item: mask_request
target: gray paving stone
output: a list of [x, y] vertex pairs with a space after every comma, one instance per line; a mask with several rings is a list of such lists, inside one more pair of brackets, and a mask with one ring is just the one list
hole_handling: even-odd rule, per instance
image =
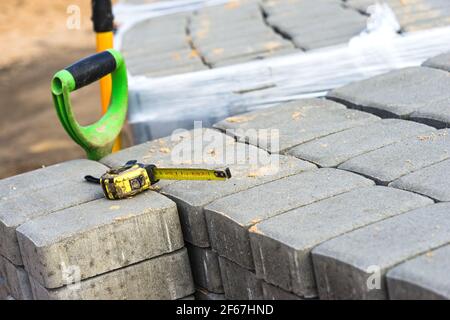
[[423, 66], [439, 69], [450, 72], [450, 53], [445, 53], [431, 58], [426, 61], [421, 65]]
[[[372, 5], [374, 4], [373, 0], [345, 0], [345, 5], [351, 8], [353, 8], [362, 12], [367, 12], [367, 8]], [[386, 0], [383, 2], [386, 2], [391, 8], [406, 5], [400, 0]], [[405, 4], [408, 5], [411, 3], [411, 0], [410, 0]]]
[[93, 161], [82, 159], [77, 160], [73, 160], [53, 165], [0, 180], [0, 193], [2, 202], [11, 198], [20, 196], [26, 193], [36, 190], [48, 188], [59, 184], [62, 182], [81, 179], [86, 175], [90, 174], [95, 175], [99, 173], [103, 173], [107, 169], [101, 164]]
[[431, 127], [413, 122], [396, 119], [387, 119], [372, 123], [366, 126], [356, 127], [305, 143], [289, 150], [287, 154], [306, 160], [310, 161], [322, 167], [335, 167], [343, 162], [352, 158], [377, 149], [401, 140], [407, 137], [433, 131]]
[[[14, 185], [18, 194], [4, 197], [0, 203], [0, 254], [16, 265], [23, 265], [16, 234], [16, 229], [25, 222], [38, 217], [60, 210], [102, 198], [105, 198], [100, 186], [88, 183], [84, 181], [84, 176], [89, 174], [95, 176], [99, 176], [105, 172], [107, 168], [100, 164], [90, 165], [94, 162], [85, 162], [83, 165], [81, 162], [75, 165], [72, 163], [67, 166], [67, 171], [71, 173], [62, 174], [60, 178], [51, 170], [55, 168], [55, 171], [64, 170], [66, 164], [56, 167], [50, 167], [42, 171], [38, 171], [12, 178], [12, 179], [5, 184], [8, 186]], [[42, 180], [46, 180], [42, 185], [34, 180], [39, 178]], [[30, 191], [26, 192], [26, 185], [29, 181]], [[26, 193], [26, 202], [23, 197], [25, 191]]]
[[250, 238], [257, 276], [276, 286], [305, 298], [317, 297], [318, 293], [314, 276], [311, 254], [311, 250], [318, 245], [333, 238], [381, 220], [421, 207], [433, 204], [432, 200], [415, 194], [385, 187], [376, 186], [358, 189], [293, 210], [255, 225], [250, 231]]
[[[328, 100], [320, 99], [305, 99], [283, 104], [262, 110], [255, 111], [226, 119], [213, 126], [223, 131], [227, 130], [228, 134], [233, 135], [240, 141], [245, 141], [251, 144], [256, 145], [273, 153], [281, 152], [282, 153], [295, 146], [321, 137], [347, 129], [358, 126], [366, 125], [379, 119], [379, 118], [370, 114], [347, 109], [342, 105]], [[274, 131], [273, 136], [262, 133], [271, 133], [270, 130], [278, 130], [278, 137]], [[258, 130], [269, 130], [264, 132]]]
[[264, 300], [302, 300], [301, 298], [291, 293], [272, 285], [262, 281], [262, 285], [263, 295]]
[[376, 223], [326, 242], [312, 250], [315, 275], [321, 299], [388, 299], [385, 279], [386, 272], [391, 268], [411, 258], [450, 243], [450, 203], [440, 203], [419, 209]]
[[[215, 166], [219, 167], [224, 165], [224, 162], [220, 160], [226, 156], [222, 153], [210, 154], [211, 144], [216, 145], [226, 145], [234, 143], [234, 139], [216, 130], [210, 129], [196, 129], [188, 131], [181, 131], [177, 134], [148, 142], [125, 149], [99, 160], [108, 167], [115, 167], [122, 166], [127, 162], [131, 160], [136, 160], [141, 163], [148, 164], [154, 164], [158, 166], [171, 167], [190, 166], [194, 167]], [[214, 152], [222, 151], [219, 149]]]
[[190, 66], [204, 66], [197, 52], [190, 49], [189, 50], [171, 51], [165, 53], [157, 56], [147, 56], [136, 58], [131, 61], [127, 62], [127, 67], [129, 71], [133, 74], [143, 74], [151, 72], [161, 71], [168, 68], [173, 69], [185, 67]]
[[[366, 27], [366, 17], [354, 13], [339, 16], [339, 18], [334, 16], [330, 19], [324, 21], [322, 16], [318, 19], [317, 17], [313, 17], [309, 20], [301, 19], [292, 21], [292, 25], [284, 21], [278, 23], [279, 30], [289, 35], [293, 39], [292, 41], [299, 47], [311, 47], [316, 43], [328, 41], [330, 43], [343, 43], [342, 39], [346, 39], [348, 41], [351, 37], [359, 35]], [[333, 41], [334, 39], [338, 39], [338, 41]], [[301, 20], [301, 23], [296, 22]]]
[[32, 278], [30, 278], [34, 296], [36, 300], [176, 300], [193, 294], [195, 290], [189, 266], [188, 257], [186, 248], [176, 252], [158, 257], [121, 269], [79, 282], [69, 286], [51, 290], [45, 288]]
[[277, 27], [288, 33], [292, 37], [309, 33], [314, 33], [317, 37], [331, 31], [334, 27], [337, 30], [346, 30], [351, 26], [359, 26], [360, 31], [364, 30], [367, 22], [367, 17], [356, 13], [354, 11], [340, 8], [338, 10], [334, 9], [325, 11], [321, 10], [312, 14], [309, 12], [302, 14], [297, 9], [285, 14], [272, 16], [267, 19], [268, 23]]
[[350, 107], [360, 109], [374, 113], [383, 117], [393, 117], [408, 118], [414, 111], [425, 111], [428, 107], [433, 105], [430, 101], [450, 97], [450, 92], [448, 88], [450, 85], [450, 74], [444, 71], [435, 69], [420, 67], [411, 67], [393, 71], [365, 80], [359, 81], [331, 91], [326, 97], [343, 103]]
[[258, 61], [265, 59], [291, 54], [297, 54], [302, 52], [301, 50], [294, 48], [286, 48], [288, 49], [278, 50], [273, 52], [269, 52], [261, 54], [257, 54], [253, 56], [249, 56], [223, 60], [219, 62], [213, 64], [211, 65], [215, 68], [228, 66], [242, 63]]
[[[196, 167], [219, 168], [230, 167], [234, 178], [225, 182], [187, 181], [178, 182], [168, 181], [162, 181], [158, 184], [162, 193], [168, 196], [177, 203], [185, 239], [195, 245], [201, 247], [210, 247], [203, 209], [205, 205], [221, 197], [247, 189], [260, 184], [311, 169], [316, 168], [312, 164], [290, 157], [271, 156], [266, 152], [255, 147], [235, 142], [233, 138], [218, 131], [209, 129], [185, 132], [183, 139], [175, 137], [173, 142], [169, 137], [150, 142], [127, 149], [100, 160], [108, 166], [117, 166], [122, 165], [128, 161], [134, 159], [144, 163], [167, 167]], [[180, 150], [184, 151], [187, 161], [179, 161], [176, 157]], [[194, 157], [200, 152], [199, 159]]]
[[264, 24], [256, 25], [246, 21], [244, 24], [233, 25], [231, 30], [229, 25], [226, 25], [214, 28], [209, 27], [207, 28], [200, 28], [197, 30], [192, 30], [191, 38], [195, 47], [204, 49], [210, 47], [214, 47], [218, 48], [223, 47], [227, 47], [233, 44], [242, 43], [246, 40], [248, 41], [249, 37], [254, 37], [258, 42], [267, 39], [277, 39], [280, 37]]
[[296, 0], [284, 1], [286, 2], [279, 1], [264, 3], [263, 2], [263, 6], [268, 15], [276, 15], [283, 14], [287, 12], [291, 12], [300, 15], [304, 14], [306, 16], [309, 14], [313, 15], [318, 13], [330, 11], [338, 11], [342, 9], [340, 1], [328, 0], [317, 0], [313, 2], [308, 1]]
[[144, 57], [153, 57], [160, 60], [160, 57], [165, 55], [170, 52], [176, 55], [177, 53], [186, 51], [192, 49], [188, 41], [189, 39], [188, 37], [185, 41], [177, 41], [158, 43], [158, 45], [152, 44], [147, 45], [152, 47], [152, 51], [153, 52], [149, 53], [147, 47], [143, 46], [135, 48], [130, 48], [124, 47], [122, 51], [123, 55], [126, 60], [128, 66], [129, 61], [135, 59], [141, 59]]
[[201, 288], [197, 288], [195, 296], [197, 300], [201, 300], [218, 301], [226, 300], [225, 295], [223, 294], [212, 293], [207, 291], [207, 290]]
[[147, 192], [130, 199], [122, 200], [118, 203], [103, 199], [56, 212], [30, 221], [20, 226], [17, 230], [22, 257], [27, 271], [33, 278], [47, 288], [57, 288], [63, 286], [67, 281], [62, 267], [76, 266], [81, 271], [81, 279], [85, 279], [114, 270], [182, 248], [184, 245], [175, 203], [155, 192]]
[[194, 280], [195, 285], [204, 289], [209, 293], [218, 294], [223, 294], [223, 287], [218, 257], [217, 253], [210, 249], [206, 248], [202, 248], [194, 246], [187, 244], [188, 253]]
[[293, 41], [296, 46], [306, 51], [311, 50], [332, 46], [347, 44], [353, 36], [357, 35], [360, 32], [355, 32], [354, 34], [350, 35], [347, 34], [328, 37], [311, 39], [312, 40], [305, 40], [305, 38], [297, 37], [293, 38]]
[[360, 176], [343, 171], [332, 169], [318, 169], [285, 178], [269, 183], [217, 200], [205, 208], [206, 219], [212, 248], [223, 256], [250, 270], [254, 269], [248, 229], [258, 223], [293, 209], [358, 188], [373, 185], [373, 182]]
[[425, 195], [435, 200], [448, 202], [450, 199], [450, 160], [445, 160], [402, 177], [390, 184], [391, 187], [402, 189]]
[[227, 300], [263, 300], [262, 281], [258, 279], [254, 273], [241, 267], [237, 264], [223, 257], [219, 257], [219, 259], [224, 286], [225, 296]]
[[4, 300], [9, 296], [13, 297], [16, 300], [33, 300], [31, 288], [27, 272], [21, 267], [18, 267], [14, 265], [6, 259], [0, 255], [0, 279], [3, 279], [4, 283], [4, 290], [8, 293]]
[[6, 279], [2, 276], [1, 269], [1, 265], [0, 268], [0, 301], [5, 300], [7, 300], [9, 293], [8, 289], [6, 285]]
[[[185, 32], [177, 32], [168, 34], [163, 40], [160, 35], [156, 35], [147, 34], [149, 35], [144, 35], [140, 33], [135, 36], [131, 37], [127, 34], [124, 35], [123, 42], [123, 46], [125, 54], [139, 52], [144, 53], [145, 51], [150, 55], [156, 55], [162, 53], [165, 49], [168, 51], [173, 51], [178, 49], [183, 48], [189, 47], [189, 39]], [[153, 50], [149, 52], [149, 48], [151, 48], [154, 47], [154, 52]]]
[[450, 137], [446, 129], [434, 131], [429, 134], [421, 134], [367, 153], [349, 160], [340, 165], [338, 168], [355, 172], [371, 178], [380, 184], [385, 185], [405, 175], [449, 158], [450, 156]]
[[444, 17], [436, 18], [430, 18], [430, 20], [415, 22], [411, 24], [404, 27], [405, 31], [410, 32], [420, 31], [423, 30], [435, 28], [446, 27], [450, 24], [450, 19], [449, 15]]
[[419, 3], [403, 7], [398, 7], [394, 9], [396, 15], [398, 20], [405, 30], [409, 32], [409, 27], [414, 27], [422, 23], [426, 22], [430, 22], [432, 23], [436, 20], [441, 20], [439, 19], [450, 17], [450, 3], [443, 0], [438, 1], [428, 0], [423, 1], [416, 1]]
[[423, 109], [413, 112], [410, 117], [412, 120], [424, 123], [432, 126], [438, 128], [446, 128], [450, 127], [450, 98], [445, 98], [443, 99], [436, 99], [425, 105]]
[[[241, 163], [236, 163], [233, 159], [228, 166], [231, 170], [232, 176], [230, 180], [221, 182], [211, 181], [181, 181], [166, 186], [161, 189], [161, 193], [168, 197], [177, 203], [182, 228], [185, 240], [199, 247], [210, 247], [210, 242], [205, 218], [204, 207], [216, 200], [251, 188], [259, 185], [285, 177], [316, 168], [313, 164], [291, 157], [280, 156], [276, 155], [270, 155], [264, 151], [255, 147], [240, 143], [230, 145], [231, 147], [236, 146], [236, 154], [241, 155], [253, 154], [258, 156], [250, 156], [255, 162], [239, 156], [245, 162]], [[258, 157], [260, 162], [256, 163]]]
[[[229, 39], [224, 39], [220, 36], [213, 36], [211, 40], [206, 41], [202, 44], [196, 42], [195, 44], [199, 51], [205, 53], [209, 52], [213, 52], [220, 50], [224, 50], [224, 53], [229, 50], [233, 50], [235, 47], [240, 46], [249, 45], [249, 38], [252, 38], [251, 44], [254, 45], [263, 46], [268, 49], [264, 51], [269, 52], [279, 50], [279, 43], [285, 44], [285, 41], [281, 37], [277, 35], [272, 33], [268, 33], [264, 31], [264, 32], [255, 33], [251, 34], [243, 33], [234, 36]], [[283, 48], [292, 47], [294, 46], [289, 46], [283, 45]], [[232, 59], [236, 57], [232, 57], [227, 59]]]
[[390, 299], [401, 300], [411, 299], [416, 300], [450, 299], [450, 279], [448, 274], [450, 263], [450, 245], [434, 250], [404, 263], [390, 270], [387, 274], [387, 285]]
[[293, 48], [292, 44], [281, 39], [277, 41], [270, 41], [263, 43], [245, 43], [241, 44], [231, 45], [226, 48], [214, 48], [204, 51], [200, 48], [198, 49], [200, 53], [205, 59], [208, 63], [216, 63], [222, 60], [253, 55], [259, 53], [274, 52], [278, 50], [283, 50], [287, 48]]
[[208, 67], [199, 62], [197, 63], [188, 64], [184, 66], [175, 67], [166, 69], [167, 70], [159, 70], [149, 71], [142, 74], [143, 75], [149, 77], [161, 77], [172, 76], [184, 73], [196, 72], [209, 69]]
[[262, 14], [259, 12], [258, 1], [230, 1], [230, 2], [217, 6], [209, 6], [199, 10], [198, 15], [206, 15], [212, 18], [236, 17], [240, 17], [245, 18], [253, 16], [259, 16]]

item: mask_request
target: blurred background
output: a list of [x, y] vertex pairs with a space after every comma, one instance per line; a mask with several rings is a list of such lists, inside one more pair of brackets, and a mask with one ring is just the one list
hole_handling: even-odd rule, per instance
[[[0, 60], [0, 108], [2, 116], [0, 118], [1, 129], [0, 140], [0, 179], [9, 176], [66, 160], [85, 156], [83, 150], [68, 137], [58, 119], [54, 110], [49, 87], [51, 79], [54, 73], [84, 56], [95, 53], [95, 36], [92, 30], [90, 0], [6, 0], [0, 2], [0, 41], [3, 45]], [[78, 120], [84, 124], [94, 121], [101, 115], [98, 83], [75, 93], [73, 103]], [[67, 20], [70, 15], [77, 12], [67, 12], [70, 5], [78, 6], [80, 10], [80, 29], [67, 29]]]

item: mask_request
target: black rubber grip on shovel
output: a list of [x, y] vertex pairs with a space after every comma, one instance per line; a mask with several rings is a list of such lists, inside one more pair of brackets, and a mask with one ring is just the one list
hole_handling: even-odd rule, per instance
[[92, 83], [115, 71], [117, 66], [116, 60], [112, 54], [108, 51], [104, 51], [81, 60], [66, 68], [67, 71], [71, 73], [75, 80], [76, 85], [75, 90], [79, 89]]
[[94, 26], [94, 31], [97, 33], [109, 32], [113, 31], [113, 23], [114, 17], [112, 11], [112, 7], [111, 0], [92, 0], [92, 10], [93, 14], [92, 19]]

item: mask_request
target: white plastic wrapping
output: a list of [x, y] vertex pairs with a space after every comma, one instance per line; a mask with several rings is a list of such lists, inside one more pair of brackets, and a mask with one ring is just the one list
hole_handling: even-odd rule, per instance
[[[352, 39], [349, 43], [307, 52], [283, 56], [210, 70], [159, 78], [137, 77], [130, 76], [130, 104], [129, 121], [135, 129], [137, 142], [170, 134], [177, 127], [191, 128], [194, 120], [202, 120], [207, 126], [228, 116], [269, 106], [282, 102], [302, 98], [324, 96], [328, 90], [395, 69], [419, 65], [428, 58], [450, 50], [450, 27], [421, 31], [405, 34], [398, 34], [399, 25], [392, 11], [386, 4], [373, 6], [367, 29], [359, 36]], [[211, 1], [203, 1], [201, 5], [211, 4]]]

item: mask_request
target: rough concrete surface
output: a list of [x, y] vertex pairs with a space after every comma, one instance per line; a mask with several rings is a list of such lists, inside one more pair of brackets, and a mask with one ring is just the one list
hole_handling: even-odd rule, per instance
[[180, 299], [193, 294], [195, 290], [192, 278], [186, 248], [176, 252], [158, 257], [111, 272], [57, 289], [50, 290], [45, 288], [32, 278], [30, 278], [34, 296], [36, 300], [171, 300]]
[[433, 204], [432, 200], [415, 194], [386, 187], [377, 186], [358, 189], [299, 208], [257, 224], [251, 229], [250, 237], [257, 276], [272, 284], [294, 293], [298, 296], [310, 298], [318, 296], [311, 254], [313, 248], [328, 240], [381, 220], [395, 216], [417, 208]]
[[388, 294], [385, 280], [386, 273], [389, 269], [407, 260], [450, 243], [450, 217], [449, 213], [450, 203], [441, 203], [417, 209], [365, 227], [341, 236], [320, 245], [312, 251], [315, 275], [321, 299], [388, 299]]
[[293, 209], [358, 188], [373, 185], [373, 182], [360, 176], [339, 170], [331, 169], [320, 169], [306, 172], [272, 182], [217, 200], [206, 207], [205, 211], [212, 248], [221, 255], [250, 270], [254, 269], [248, 229], [260, 222]]
[[387, 285], [390, 299], [407, 300], [405, 299], [417, 300], [450, 299], [450, 279], [448, 274], [450, 263], [450, 244], [412, 259], [394, 268], [387, 273]]
[[175, 203], [164, 197], [154, 192], [146, 192], [133, 198], [114, 202], [104, 199], [60, 211], [25, 223], [17, 230], [22, 255], [26, 269], [35, 280], [47, 288], [57, 288], [63, 286], [67, 282], [65, 269], [75, 267], [80, 270], [80, 276], [82, 280], [180, 249], [184, 246]]

